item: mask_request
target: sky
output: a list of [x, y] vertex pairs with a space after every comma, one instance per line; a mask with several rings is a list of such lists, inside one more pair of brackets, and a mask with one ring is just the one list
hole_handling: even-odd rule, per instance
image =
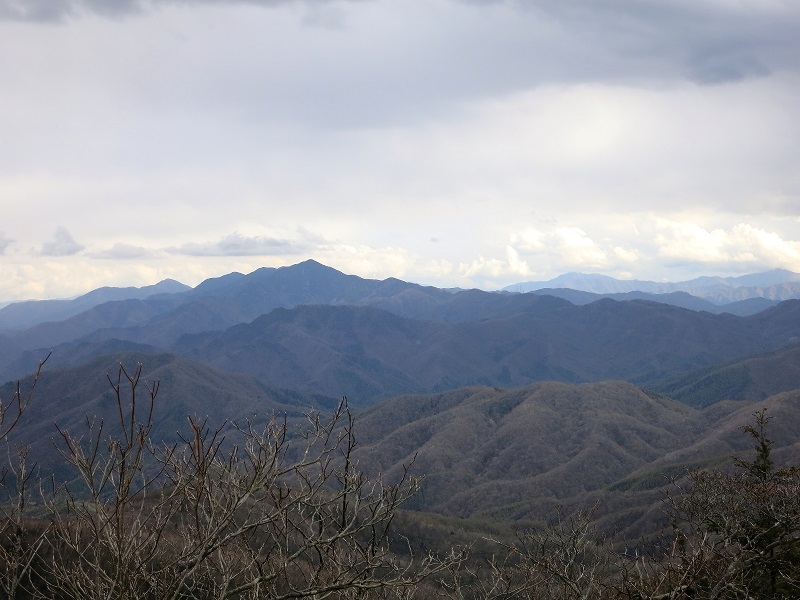
[[170, 277], [192, 286], [212, 276], [293, 264], [311, 258], [350, 274], [379, 279], [391, 277], [442, 287], [496, 288], [575, 271], [658, 281], [679, 281], [703, 275], [736, 275], [783, 267], [800, 273], [800, 1], [781, 0], [0, 0], [0, 301], [74, 296], [102, 286], [142, 286]]

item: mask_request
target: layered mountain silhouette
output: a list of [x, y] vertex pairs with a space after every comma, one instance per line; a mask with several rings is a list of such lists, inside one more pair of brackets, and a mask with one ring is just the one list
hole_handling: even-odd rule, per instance
[[717, 304], [682, 291], [657, 294], [638, 291], [632, 291], [617, 293], [595, 293], [567, 288], [543, 288], [527, 292], [533, 294], [548, 295], [565, 299], [576, 305], [588, 304], [604, 298], [621, 301], [638, 300], [643, 300], [666, 304], [696, 311], [704, 311], [716, 314], [728, 313], [739, 316], [748, 316], [760, 312], [778, 304], [778, 301], [772, 300], [762, 297], [754, 297], [722, 304]]
[[570, 273], [559, 276], [549, 281], [516, 283], [504, 289], [513, 292], [527, 292], [550, 288], [564, 288], [601, 294], [616, 294], [632, 292], [642, 292], [661, 295], [677, 292], [684, 292], [716, 304], [726, 304], [756, 298], [775, 301], [800, 298], [800, 274], [782, 269], [775, 269], [767, 272], [736, 277], [700, 277], [692, 280], [680, 282], [659, 282], [635, 280], [619, 280], [608, 276], [597, 274]]
[[[183, 334], [222, 329], [251, 320], [276, 308], [312, 304], [384, 305], [402, 306], [407, 303], [416, 306], [423, 304], [430, 298], [448, 298], [451, 294], [446, 291], [390, 279], [384, 281], [368, 280], [342, 273], [310, 260], [290, 267], [259, 269], [248, 275], [236, 273], [207, 280], [188, 292], [102, 303], [60, 322], [44, 322], [23, 330], [18, 327], [6, 329], [9, 337], [28, 349], [66, 342], [93, 334], [97, 337], [120, 337], [146, 343], [163, 344], [173, 341]], [[17, 305], [12, 304], [2, 310], [9, 310]], [[124, 330], [124, 334], [116, 334], [116, 330]]]
[[653, 303], [601, 301], [585, 306], [564, 305], [518, 313], [510, 317], [451, 323], [406, 318], [373, 308], [345, 306], [307, 306], [276, 311], [225, 331], [182, 337], [170, 350], [220, 369], [251, 374], [263, 380], [309, 392], [334, 389], [358, 402], [372, 402], [401, 393], [438, 391], [476, 384], [510, 387], [546, 380], [581, 382], [620, 379], [646, 384], [790, 344], [800, 336], [800, 301], [792, 301], [753, 317], [740, 318], [699, 313]]
[[44, 300], [17, 302], [9, 304], [0, 309], [0, 330], [7, 329], [21, 329], [30, 327], [41, 322], [58, 321], [71, 317], [100, 304], [113, 301], [146, 298], [161, 294], [177, 294], [192, 288], [171, 279], [167, 279], [153, 285], [139, 288], [131, 287], [121, 288], [105, 287], [94, 290], [77, 298], [66, 300]]
[[575, 383], [619, 379], [652, 386], [751, 356], [784, 348], [800, 341], [800, 301], [791, 300], [746, 317], [692, 310], [645, 300], [616, 301], [608, 298], [576, 303], [549, 295], [494, 293], [472, 290], [453, 292], [390, 279], [377, 281], [344, 274], [311, 260], [291, 267], [258, 270], [246, 276], [236, 273], [206, 281], [191, 291], [102, 303], [60, 322], [40, 323], [26, 330], [6, 330], [0, 375], [10, 380], [32, 370], [39, 359], [52, 348], [52, 365], [68, 367], [112, 351], [131, 350], [174, 353], [225, 371], [250, 375], [269, 385], [329, 396], [347, 395], [355, 403], [372, 403], [398, 394], [436, 392], [471, 385], [514, 387], [545, 380], [558, 380]]
[[[392, 279], [372, 280], [347, 275], [311, 260], [297, 265], [209, 279], [192, 290], [168, 281], [148, 289], [107, 290], [55, 304], [17, 303], [0, 310], [0, 382], [0, 402], [13, 397], [17, 378], [27, 390], [38, 362], [52, 350], [30, 407], [16, 429], [11, 443], [30, 447], [30, 457], [44, 469], [58, 469], [58, 427], [75, 432], [92, 422], [112, 430], [119, 417], [111, 385], [121, 365], [131, 373], [141, 364], [140, 398], [147, 399], [147, 385], [159, 381], [153, 435], [157, 442], [176, 442], [192, 414], [236, 437], [233, 422], [262, 422], [277, 414], [293, 423], [312, 407], [325, 412], [346, 395], [357, 414], [358, 458], [364, 469], [395, 476], [412, 461], [414, 473], [425, 476], [422, 491], [409, 507], [455, 519], [532, 523], [559, 505], [576, 508], [596, 505], [603, 528], [642, 536], [658, 526], [660, 489], [693, 468], [724, 465], [732, 452], [747, 452], [750, 441], [739, 430], [761, 406], [773, 417], [777, 459], [797, 462], [800, 389], [800, 299], [777, 301], [797, 283], [787, 271], [733, 279], [701, 278], [683, 290], [624, 290], [604, 278], [605, 289], [540, 289], [532, 293], [445, 290]], [[719, 305], [723, 287], [741, 299]]]

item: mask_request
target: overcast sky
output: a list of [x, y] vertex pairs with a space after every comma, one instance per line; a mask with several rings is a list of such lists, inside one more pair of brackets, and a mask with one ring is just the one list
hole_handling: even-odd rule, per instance
[[779, 267], [800, 271], [800, 2], [789, 0], [0, 0], [0, 300], [73, 296], [104, 285], [146, 285], [170, 277], [193, 286], [210, 276], [314, 259], [348, 273], [374, 278], [397, 277], [426, 284], [494, 289], [514, 282], [547, 279], [567, 271], [598, 272], [617, 277], [676, 281], [703, 275], [733, 275]]

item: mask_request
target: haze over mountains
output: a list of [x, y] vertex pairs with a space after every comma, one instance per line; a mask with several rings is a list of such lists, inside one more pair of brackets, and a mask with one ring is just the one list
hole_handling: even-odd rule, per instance
[[607, 499], [606, 524], [644, 531], [656, 490], [668, 474], [701, 464], [713, 464], [748, 442], [736, 432], [757, 406], [768, 406], [780, 418], [779, 453], [787, 462], [797, 457], [796, 427], [800, 414], [800, 299], [776, 300], [797, 283], [797, 274], [779, 271], [733, 279], [705, 278], [688, 283], [719, 301], [726, 289], [736, 305], [763, 301], [770, 307], [740, 316], [685, 291], [651, 292], [625, 291], [603, 278], [604, 292], [544, 289], [529, 293], [446, 290], [390, 279], [379, 281], [347, 275], [311, 260], [297, 265], [211, 279], [192, 289], [170, 281], [141, 290], [100, 290], [70, 301], [12, 304], [0, 310], [0, 379], [10, 381], [0, 389], [0, 400], [13, 395], [13, 380], [24, 378], [52, 350], [32, 408], [16, 434], [20, 443], [34, 444], [33, 453], [43, 466], [53, 462], [51, 438], [55, 423], [78, 428], [87, 414], [111, 418], [108, 374], [141, 362], [146, 380], [161, 380], [154, 433], [166, 441], [181, 428], [188, 414], [208, 415], [213, 422], [258, 418], [277, 412], [298, 419], [310, 405], [326, 411], [343, 396], [360, 408], [360, 453], [366, 467], [393, 474], [417, 454], [416, 468], [428, 477], [415, 508], [463, 518], [533, 519], [555, 505]]
[[69, 300], [35, 300], [11, 303], [0, 309], [0, 329], [20, 329], [34, 325], [41, 322], [63, 320], [103, 303], [116, 300], [138, 299], [145, 298], [159, 294], [175, 294], [192, 288], [174, 280], [167, 279], [153, 285], [139, 288], [131, 287], [123, 288], [105, 287], [94, 290], [77, 298]]
[[[144, 350], [173, 353], [226, 371], [252, 375], [269, 384], [313, 394], [348, 395], [355, 403], [372, 403], [397, 394], [435, 392], [471, 385], [514, 387], [550, 379], [579, 383], [619, 378], [650, 386], [755, 354], [774, 351], [800, 341], [800, 301], [786, 301], [770, 309], [742, 318], [635, 299], [625, 302], [608, 299], [577, 303], [545, 294], [494, 293], [472, 290], [452, 292], [391, 279], [377, 281], [346, 275], [313, 261], [278, 269], [260, 269], [246, 276], [236, 273], [207, 281], [193, 289], [100, 303], [66, 319], [3, 331], [2, 376], [9, 379], [28, 373], [45, 351], [54, 350], [53, 366], [76, 365], [111, 351]], [[33, 321], [36, 305], [25, 303], [0, 310], [19, 315], [22, 323]], [[774, 281], [778, 271], [756, 280]]]
[[597, 274], [568, 273], [544, 282], [527, 282], [514, 284], [505, 288], [506, 291], [527, 292], [551, 288], [556, 289], [565, 288], [599, 294], [619, 294], [633, 292], [643, 292], [651, 294], [669, 294], [677, 292], [683, 292], [719, 305], [755, 298], [762, 298], [775, 301], [797, 298], [800, 293], [800, 274], [783, 269], [776, 269], [766, 272], [735, 277], [700, 277], [692, 280], [679, 282], [659, 282], [635, 280], [619, 280], [608, 276]]
[[[697, 310], [738, 313], [735, 305], [748, 301], [754, 301], [748, 315], [784, 300], [800, 298], [800, 274], [783, 269], [775, 269], [767, 272], [736, 277], [702, 277], [682, 282], [659, 282], [635, 280], [621, 280], [598, 274], [568, 273], [544, 282], [523, 282], [505, 287], [505, 291], [520, 293], [533, 292], [565, 298], [576, 304], [584, 304], [605, 297], [621, 300], [646, 299]], [[0, 330], [19, 330], [42, 322], [63, 320], [103, 303], [116, 300], [141, 299], [160, 294], [179, 294], [193, 289], [173, 280], [165, 280], [157, 284], [140, 288], [100, 288], [74, 299], [56, 300], [36, 300], [0, 304]], [[289, 267], [276, 269], [262, 268], [248, 275], [233, 273], [204, 281], [192, 291], [195, 296], [212, 295], [242, 283], [244, 288], [258, 286], [258, 281], [275, 277], [271, 284], [285, 285], [304, 271], [316, 269], [315, 277], [322, 278], [312, 283], [323, 288], [334, 284], [338, 272], [312, 260]], [[306, 278], [305, 288], [284, 292], [298, 294], [293, 299], [285, 296], [283, 306], [292, 306], [292, 301], [306, 304], [329, 303], [330, 297], [323, 294], [316, 298], [309, 295], [312, 279]], [[345, 276], [353, 286], [369, 281], [353, 276]], [[333, 303], [353, 303], [357, 298], [344, 295]], [[419, 287], [391, 278], [383, 283]], [[293, 274], [277, 284], [284, 269], [290, 270]]]

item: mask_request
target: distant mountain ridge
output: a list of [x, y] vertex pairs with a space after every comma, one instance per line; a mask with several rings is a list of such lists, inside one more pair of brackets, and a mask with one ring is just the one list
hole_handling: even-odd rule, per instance
[[[27, 329], [3, 332], [26, 350], [65, 343], [101, 331], [101, 338], [121, 337], [139, 342], [163, 346], [185, 334], [224, 329], [233, 325], [250, 321], [275, 309], [314, 304], [382, 306], [387, 303], [396, 306], [433, 304], [451, 297], [451, 292], [392, 279], [378, 281], [345, 274], [312, 260], [287, 267], [259, 269], [247, 275], [236, 273], [206, 280], [193, 289], [175, 294], [160, 294], [140, 299], [129, 299], [102, 303], [59, 322], [40, 322]], [[122, 328], [125, 332], [113, 333]]]
[[[217, 329], [248, 321], [276, 307], [290, 308], [302, 304], [350, 304], [376, 306], [405, 316], [416, 316], [447, 300], [447, 296], [469, 290], [445, 289], [419, 285], [392, 278], [380, 281], [344, 274], [311, 259], [288, 267], [258, 269], [251, 274], [233, 273], [208, 279], [193, 288], [169, 279], [154, 285], [137, 288], [100, 288], [72, 300], [47, 300], [15, 302], [0, 307], [0, 331], [16, 334], [39, 324], [65, 321], [109, 302], [144, 301], [154, 297], [170, 297], [161, 308], [141, 304], [136, 310], [129, 303], [127, 310], [132, 314], [141, 313], [140, 325], [151, 325], [155, 315], [168, 312], [165, 306], [193, 305], [179, 309], [189, 320], [196, 322], [195, 333], [210, 325]], [[585, 304], [604, 298], [619, 300], [641, 299], [716, 313], [727, 312], [741, 316], [753, 314], [787, 299], [800, 298], [800, 275], [790, 271], [776, 270], [733, 278], [702, 277], [688, 282], [660, 283], [649, 281], [619, 280], [603, 275], [568, 273], [546, 282], [519, 283], [505, 288], [506, 292], [532, 292], [563, 298], [575, 304]], [[37, 332], [25, 332], [24, 338], [34, 345], [51, 343]], [[114, 323], [103, 324], [105, 317], [84, 315], [84, 322], [114, 327]], [[76, 320], [65, 328], [76, 331], [82, 327]], [[174, 321], [174, 316], [164, 315], [167, 321]]]
[[476, 384], [511, 387], [547, 380], [578, 382], [623, 379], [644, 385], [670, 376], [674, 377], [796, 343], [800, 336], [800, 301], [790, 301], [748, 318], [700, 313], [654, 303], [602, 300], [582, 307], [548, 300], [537, 307], [488, 319], [452, 322], [412, 319], [370, 307], [342, 306], [307, 306], [273, 311], [251, 322], [222, 331], [183, 336], [169, 350], [224, 371], [247, 373], [275, 385], [311, 392], [336, 391], [360, 403], [373, 403], [389, 396], [408, 393], [428, 393]]
[[161, 294], [177, 294], [191, 289], [190, 287], [172, 279], [166, 279], [156, 284], [142, 287], [104, 287], [96, 289], [74, 299], [54, 300], [35, 300], [10, 303], [0, 309], [0, 329], [20, 330], [42, 322], [64, 320], [96, 306], [107, 302], [134, 299], [142, 299]]
[[[42, 323], [21, 331], [5, 331], [0, 334], [0, 378], [13, 379], [30, 372], [49, 350], [54, 350], [51, 364], [67, 368], [111, 351], [171, 352], [225, 371], [253, 375], [267, 384], [308, 393], [351, 396], [354, 403], [373, 403], [397, 394], [434, 392], [471, 385], [514, 387], [550, 379], [576, 383], [618, 378], [649, 386], [800, 342], [800, 300], [790, 300], [748, 317], [685, 309], [648, 300], [630, 299], [644, 292], [622, 294], [628, 300], [594, 299], [588, 292], [560, 291], [575, 302], [550, 295], [485, 292], [478, 290], [449, 291], [394, 279], [372, 280], [346, 274], [311, 260], [288, 267], [259, 269], [248, 275], [236, 273], [208, 280], [190, 291], [102, 303], [62, 321]], [[678, 292], [671, 294], [672, 301], [707, 307], [703, 301]]]
[[[379, 282], [342, 273], [311, 259], [297, 264], [279, 268], [263, 267], [247, 275], [236, 272], [206, 280], [192, 288], [169, 278], [151, 286], [118, 288], [102, 287], [74, 299], [62, 300], [37, 300], [0, 303], [0, 330], [21, 330], [42, 322], [64, 320], [105, 302], [139, 299], [165, 294], [186, 294], [186, 301], [227, 294], [237, 289], [250, 289], [258, 297], [264, 282], [273, 283], [284, 278], [284, 288], [288, 291], [287, 284], [294, 287], [295, 298], [284, 298], [276, 304], [287, 308], [299, 304], [371, 302], [364, 297], [357, 298], [364, 282]], [[576, 304], [583, 304], [605, 297], [618, 300], [645, 299], [697, 310], [713, 312], [728, 312], [742, 316], [755, 313], [782, 300], [800, 298], [800, 274], [782, 269], [735, 277], [701, 277], [688, 281], [671, 283], [635, 280], [620, 280], [600, 274], [568, 273], [544, 282], [521, 282], [506, 287], [503, 291], [521, 293], [533, 291], [565, 298]], [[434, 288], [389, 278], [379, 283], [442, 293], [455, 293], [466, 290]], [[335, 281], [342, 293], [339, 298], [326, 295], [314, 297], [314, 286], [324, 289]], [[569, 295], [564, 290], [588, 293], [596, 296]], [[349, 285], [341, 286], [337, 278], [349, 279]], [[306, 287], [298, 287], [298, 282], [305, 277]], [[722, 309], [714, 309], [715, 305], [727, 305]], [[392, 310], [390, 305], [382, 307]]]
[[579, 305], [588, 304], [603, 299], [610, 299], [620, 301], [643, 300], [660, 303], [696, 311], [703, 311], [715, 314], [729, 313], [738, 316], [749, 316], [765, 310], [778, 304], [779, 302], [760, 297], [755, 297], [723, 304], [716, 304], [709, 301], [682, 291], [659, 294], [637, 291], [617, 293], [596, 293], [568, 288], [545, 288], [528, 292], [528, 294], [547, 295], [565, 299], [574, 304]]
[[523, 293], [549, 288], [565, 288], [599, 294], [619, 294], [633, 292], [644, 292], [652, 294], [668, 294], [676, 292], [684, 292], [716, 304], [725, 304], [755, 298], [763, 298], [774, 301], [800, 298], [800, 274], [783, 269], [775, 269], [766, 272], [735, 277], [701, 277], [691, 280], [679, 282], [660, 282], [636, 280], [620, 280], [609, 276], [598, 274], [567, 273], [548, 281], [534, 281], [517, 283], [504, 288], [505, 291]]
[[[103, 352], [124, 350], [168, 351], [225, 371], [251, 375], [271, 385], [312, 393], [350, 396], [355, 403], [371, 403], [396, 394], [432, 392], [477, 384], [510, 387], [550, 379], [574, 382], [625, 379], [648, 385], [758, 354], [795, 344], [800, 338], [800, 301], [790, 301], [748, 318], [691, 311], [651, 302], [603, 300], [579, 307], [559, 298], [527, 294], [497, 295], [473, 290], [450, 296], [450, 303], [436, 306], [423, 318], [406, 317], [369, 306], [337, 305], [308, 305], [273, 310], [250, 322], [222, 329], [182, 335], [165, 344], [150, 344], [149, 337], [161, 338], [164, 331], [141, 327], [103, 329], [55, 348], [52, 365], [67, 366], [83, 362]], [[21, 353], [0, 372], [8, 377], [29, 371], [42, 353]]]

